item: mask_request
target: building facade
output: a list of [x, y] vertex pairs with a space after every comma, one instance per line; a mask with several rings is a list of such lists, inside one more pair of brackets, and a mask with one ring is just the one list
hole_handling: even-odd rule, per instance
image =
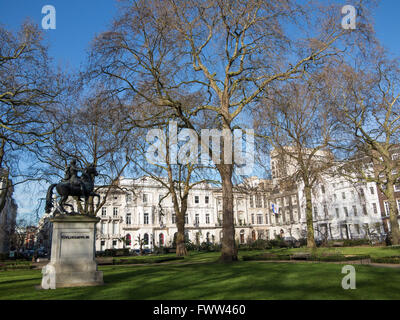
[[[383, 222], [383, 225], [386, 232], [388, 232], [391, 230], [389, 214], [389, 206], [388, 199], [382, 191], [378, 188], [378, 193], [381, 211], [380, 211]], [[400, 166], [400, 145], [393, 145], [392, 150], [391, 148], [390, 155], [391, 159], [395, 165], [396, 169], [391, 173], [394, 175], [398, 175], [398, 169]], [[400, 224], [400, 180], [398, 183], [393, 185], [393, 191], [396, 201], [398, 212], [398, 220]], [[381, 171], [382, 165], [378, 163], [374, 163], [374, 169], [376, 174], [379, 174]]]
[[[101, 221], [97, 224], [96, 251], [102, 251], [113, 248], [146, 249], [163, 246], [172, 246], [177, 232], [176, 218], [171, 197], [161, 183], [150, 177], [145, 176], [137, 179], [122, 178], [109, 190], [98, 190], [105, 203], [97, 214]], [[235, 235], [236, 243], [241, 244], [249, 243], [258, 239], [273, 239], [277, 236], [304, 239], [307, 235], [304, 188], [301, 182], [280, 184], [280, 175], [296, 169], [292, 166], [287, 166], [286, 171], [281, 170], [278, 161], [271, 157], [272, 179], [248, 178], [233, 189]], [[375, 183], [355, 183], [339, 175], [326, 174], [321, 177], [312, 190], [312, 200], [314, 231], [316, 240], [352, 239], [367, 238], [382, 239], [384, 232], [382, 225], [381, 208], [382, 201]], [[223, 236], [222, 229], [223, 212], [222, 205], [222, 189], [203, 182], [195, 186], [189, 193], [187, 213], [185, 219], [186, 238], [198, 245], [204, 242], [220, 243]], [[46, 215], [41, 221], [39, 231], [43, 243], [50, 243], [51, 237], [49, 233], [51, 226]], [[321, 153], [319, 157], [323, 159], [325, 154]]]
[[[101, 219], [97, 227], [96, 251], [114, 248], [122, 248], [139, 249], [142, 241], [144, 249], [152, 249], [156, 246], [172, 246], [177, 231], [175, 215], [171, 197], [165, 197], [167, 191], [158, 183], [149, 177], [143, 177], [139, 179], [121, 179], [117, 190], [113, 191], [98, 214]], [[301, 188], [293, 187], [286, 190], [280, 190], [269, 180], [254, 178], [248, 178], [252, 188], [243, 189], [237, 186], [234, 192], [234, 213], [235, 235], [238, 244], [243, 244], [260, 239], [274, 239], [277, 235], [298, 239], [306, 237], [305, 201]], [[377, 190], [373, 183], [354, 185], [345, 180], [330, 178], [322, 184], [317, 185], [314, 191], [313, 202], [314, 226], [316, 239], [356, 239], [377, 236], [383, 232]], [[204, 184], [193, 189], [189, 196], [187, 214], [185, 218], [186, 237], [196, 245], [205, 242], [220, 243], [222, 238], [222, 194], [221, 189]]]
[[[0, 213], [0, 253], [7, 253], [10, 249], [11, 236], [14, 232], [16, 224], [17, 206], [15, 201], [12, 196], [13, 194], [13, 189], [14, 188], [10, 187], [5, 198], [5, 204], [3, 209]], [[0, 190], [3, 191], [6, 186], [3, 176], [9, 173], [1, 171], [0, 173], [1, 177], [0, 182]]]

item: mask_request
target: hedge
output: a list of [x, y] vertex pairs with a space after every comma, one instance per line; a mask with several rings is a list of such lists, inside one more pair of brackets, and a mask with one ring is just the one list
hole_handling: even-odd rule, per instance
[[368, 255], [355, 255], [347, 256], [339, 254], [334, 254], [336, 255], [328, 255], [324, 256], [320, 255], [320, 256], [315, 255], [311, 256], [308, 260], [311, 261], [320, 261], [333, 262], [348, 261], [361, 260], [370, 259], [370, 256]]
[[96, 252], [96, 256], [101, 257], [112, 257], [121, 256], [125, 256], [129, 255], [129, 248], [123, 248], [119, 249], [107, 249], [104, 251], [98, 251]]
[[262, 261], [264, 260], [268, 261], [269, 260], [296, 260], [315, 261], [338, 262], [370, 259], [370, 255], [354, 255], [348, 256], [336, 254], [337, 255], [328, 255], [324, 256], [320, 255], [307, 255], [301, 256], [297, 255], [277, 254], [260, 254], [262, 255], [243, 256], [243, 261], [258, 260]]
[[290, 260], [290, 255], [286, 255], [282, 254], [278, 255], [279, 254], [263, 254], [259, 255], [255, 255], [247, 256], [243, 256], [243, 261], [260, 260]]
[[386, 249], [400, 249], [400, 245], [393, 245], [384, 247], [382, 248]]
[[328, 245], [333, 246], [331, 245], [339, 244], [339, 243], [346, 247], [352, 246], [369, 245], [370, 243], [371, 242], [367, 239], [347, 239], [343, 240], [330, 240], [328, 241]]
[[390, 256], [388, 257], [383, 257], [373, 258], [372, 257], [371, 262], [378, 263], [398, 264], [400, 264], [400, 256]]
[[8, 262], [4, 262], [0, 263], [0, 271], [11, 270], [24, 270], [31, 269], [34, 267], [30, 264], [32, 263], [25, 263], [25, 261], [18, 263]]
[[143, 259], [138, 258], [132, 259], [113, 259], [113, 263], [114, 265], [123, 264], [141, 264], [160, 263], [168, 261], [181, 260], [185, 259], [183, 258], [185, 257], [160, 257], [158, 258], [151, 259], [147, 258]]

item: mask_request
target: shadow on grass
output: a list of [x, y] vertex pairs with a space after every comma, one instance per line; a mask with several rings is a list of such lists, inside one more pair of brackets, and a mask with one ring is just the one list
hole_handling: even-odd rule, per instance
[[40, 282], [40, 273], [33, 279], [26, 279], [26, 284], [21, 280], [15, 289], [10, 284], [3, 286], [0, 282], [0, 292], [4, 289], [9, 289], [8, 294], [1, 298], [10, 299], [77, 299], [81, 300], [98, 299], [149, 299], [174, 300], [197, 299], [201, 300], [212, 299], [234, 299], [245, 300], [268, 299], [400, 299], [400, 276], [397, 270], [390, 270], [382, 268], [373, 268], [369, 266], [356, 266], [357, 275], [356, 282], [357, 290], [344, 290], [341, 286], [342, 279], [345, 275], [341, 273], [342, 265], [314, 264], [299, 263], [295, 264], [275, 263], [262, 263], [253, 261], [228, 264], [216, 263], [204, 263], [185, 265], [127, 266], [104, 266], [99, 269], [104, 272], [104, 280], [106, 285], [98, 287], [89, 287], [58, 289], [53, 291], [37, 290], [32, 290], [32, 283], [36, 281]]

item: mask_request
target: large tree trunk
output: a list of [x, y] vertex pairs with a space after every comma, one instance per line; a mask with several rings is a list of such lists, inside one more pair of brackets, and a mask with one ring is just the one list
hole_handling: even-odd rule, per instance
[[316, 246], [314, 236], [313, 218], [312, 207], [312, 202], [311, 187], [306, 185], [304, 189], [306, 201], [306, 214], [307, 234], [307, 247], [310, 248], [315, 248]]
[[237, 250], [235, 243], [234, 213], [233, 212], [233, 186], [232, 182], [233, 166], [232, 164], [224, 164], [222, 165], [218, 165], [218, 169], [220, 173], [222, 182], [223, 211], [223, 234], [221, 254], [220, 261], [225, 262], [238, 261]]
[[176, 217], [177, 217], [176, 223], [177, 227], [176, 248], [176, 256], [187, 256], [188, 254], [185, 244], [185, 215], [187, 211], [187, 197], [185, 200], [185, 197], [182, 201], [180, 211], [178, 207], [177, 209], [178, 204], [174, 204], [175, 208]]
[[389, 181], [388, 182], [387, 187], [385, 191], [385, 194], [388, 199], [389, 207], [389, 215], [391, 230], [391, 235], [392, 239], [391, 240], [393, 245], [397, 245], [400, 244], [400, 235], [398, 217], [398, 212], [393, 186], [393, 182]]
[[179, 218], [177, 215], [177, 228], [176, 247], [176, 256], [187, 256], [188, 254], [185, 244], [185, 236], [184, 219], [184, 215], [183, 217], [179, 216]]

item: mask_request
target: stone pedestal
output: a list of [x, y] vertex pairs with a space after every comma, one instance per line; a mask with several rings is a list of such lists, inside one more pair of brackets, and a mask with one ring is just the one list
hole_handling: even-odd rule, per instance
[[43, 274], [41, 287], [44, 289], [53, 289], [67, 287], [103, 285], [103, 276], [102, 272], [97, 270], [97, 265], [95, 257], [96, 224], [101, 218], [75, 214], [77, 215], [59, 215], [49, 220], [53, 223], [51, 254], [50, 263], [43, 267], [42, 272]]

